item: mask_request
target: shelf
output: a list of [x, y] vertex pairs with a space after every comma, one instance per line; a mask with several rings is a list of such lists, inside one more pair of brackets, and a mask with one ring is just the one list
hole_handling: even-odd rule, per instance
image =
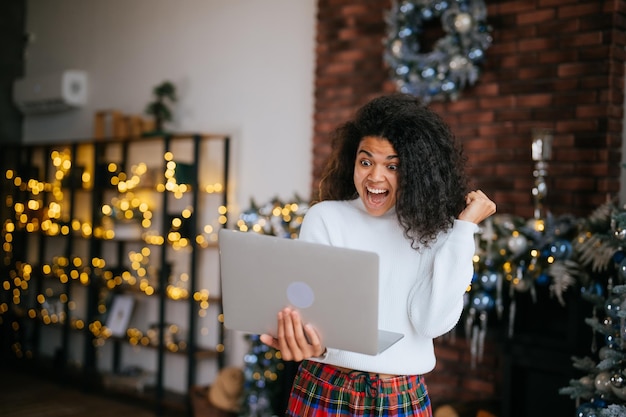
[[[104, 339], [105, 343], [108, 341], [123, 343], [129, 345], [130, 347], [143, 348], [157, 350], [159, 349], [164, 351], [166, 353], [180, 355], [186, 355], [190, 354], [190, 350], [185, 348], [180, 349], [175, 351], [170, 349], [166, 347], [160, 347], [157, 345], [149, 343], [147, 344], [135, 343], [131, 343], [127, 338], [121, 337], [115, 337], [114, 336]], [[194, 354], [199, 358], [213, 358], [218, 357], [219, 353], [216, 349], [202, 348], [196, 348]]]
[[[10, 306], [0, 313], [1, 342], [15, 341], [13, 346], [3, 346], [2, 352], [17, 352], [37, 369], [39, 363], [48, 363], [52, 354], [53, 368], [62, 373], [72, 373], [82, 386], [98, 386], [100, 377], [130, 363], [155, 375], [154, 389], [147, 389], [138, 397], [158, 407], [189, 406], [188, 390], [191, 386], [206, 385], [223, 364], [223, 332], [216, 233], [227, 222], [229, 162], [229, 136], [197, 133], [176, 133], [157, 136], [68, 140], [61, 143], [14, 145], [0, 145], [3, 174], [0, 178], [5, 204], [0, 209], [3, 225], [3, 273], [0, 304]], [[166, 324], [176, 324], [184, 333], [184, 339], [173, 348], [151, 343], [133, 344], [124, 334], [124, 328], [146, 334], [154, 326], [164, 329]], [[102, 332], [115, 294], [132, 294], [132, 308], [120, 326], [115, 332], [118, 337], [104, 337]], [[40, 309], [44, 298], [54, 302], [54, 310], [66, 315], [64, 322], [46, 323]], [[110, 220], [119, 213], [133, 222]], [[148, 290], [140, 286], [141, 279], [148, 279]], [[115, 230], [116, 236], [104, 235], [104, 230]], [[125, 346], [147, 349], [139, 353]], [[83, 327], [75, 325], [78, 315]]]

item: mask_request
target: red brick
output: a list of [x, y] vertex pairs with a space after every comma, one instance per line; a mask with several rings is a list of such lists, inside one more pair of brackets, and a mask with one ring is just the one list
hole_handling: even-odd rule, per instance
[[557, 39], [543, 38], [536, 38], [534, 39], [523, 39], [518, 42], [518, 49], [523, 52], [528, 51], [553, 50], [557, 49], [558, 43]]
[[516, 102], [516, 98], [513, 96], [500, 96], [496, 97], [489, 97], [480, 99], [479, 104], [480, 108], [487, 109], [496, 109], [506, 107], [513, 107]]
[[528, 120], [531, 114], [531, 111], [527, 109], [518, 109], [508, 110], [500, 110], [495, 113], [495, 117], [494, 121], [501, 122], [511, 122], [523, 120]]
[[553, 21], [556, 13], [555, 9], [538, 9], [531, 12], [525, 13], [521, 13], [517, 15], [517, 25], [540, 24], [544, 22]]
[[567, 37], [561, 39], [559, 43], [560, 47], [564, 49], [568, 48], [586, 46], [593, 45], [597, 47], [603, 44], [603, 33], [599, 31], [597, 32], [593, 32], [581, 33], [577, 34]]
[[[521, 173], [526, 173], [530, 175], [532, 173], [532, 169], [529, 163], [523, 164], [525, 163], [515, 162], [514, 161], [507, 164], [501, 164], [496, 167], [496, 175], [505, 176], [513, 176], [518, 175]], [[530, 162], [530, 154], [528, 159]]]
[[595, 131], [597, 128], [597, 124], [595, 121], [583, 120], [575, 120], [571, 121], [557, 121], [556, 126], [556, 131], [560, 133], [561, 132], [570, 132], [574, 131], [581, 132]]
[[519, 107], [547, 107], [551, 105], [553, 101], [553, 95], [548, 93], [543, 94], [531, 94], [523, 96], [519, 96], [517, 99], [517, 103]]
[[555, 19], [551, 21], [544, 22], [536, 27], [537, 36], [552, 36], [556, 33], [563, 34], [573, 33], [577, 32], [581, 30], [581, 24], [579, 19], [561, 20]]
[[466, 123], [481, 123], [490, 122], [494, 120], [494, 113], [491, 111], [483, 111], [481, 112], [471, 112], [464, 113], [460, 115], [460, 121]]
[[478, 106], [474, 99], [462, 99], [464, 100], [459, 100], [455, 102], [450, 103], [447, 107], [447, 112], [463, 112], [467, 111], [476, 110]]
[[622, 169], [618, 166], [614, 166], [603, 163], [591, 163], [593, 164], [578, 165], [576, 170], [579, 175], [591, 176], [598, 177], [618, 177]]
[[558, 13], [558, 19], [564, 19], [574, 17], [589, 17], [589, 15], [602, 12], [602, 3], [593, 1], [594, 2], [587, 2], [580, 4], [569, 6], [564, 6], [559, 8]]
[[571, 50], [547, 51], [543, 51], [538, 53], [537, 62], [543, 64], [550, 64], [567, 62], [571, 62], [576, 60], [579, 55], [579, 51], [575, 49], [569, 49]]
[[594, 63], [581, 62], [577, 63], [567, 63], [558, 65], [558, 77], [578, 77], [586, 75], [595, 75], [604, 74], [608, 73], [608, 67], [604, 62], [598, 63]]
[[344, 6], [340, 8], [341, 12], [340, 11], [341, 15], [352, 17], [352, 16], [365, 15], [369, 14], [368, 5], [366, 4], [350, 4]]
[[578, 106], [576, 112], [576, 116], [580, 118], [599, 117], [606, 117], [609, 110], [606, 105], [598, 104], [599, 105], [583, 106]]
[[354, 65], [349, 62], [336, 62], [334, 63], [330, 63], [324, 67], [323, 72], [327, 74], [341, 74], [352, 73], [354, 70]]
[[559, 160], [563, 162], [597, 162], [598, 158], [597, 154], [586, 149], [564, 149], [559, 151]]
[[571, 119], [575, 117], [575, 108], [557, 108], [551, 107], [549, 108], [534, 108], [532, 112], [532, 124], [536, 126], [542, 122], [553, 122], [556, 120], [567, 119]]
[[542, 8], [545, 7], [563, 6], [569, 3], [575, 3], [579, 1], [580, 0], [539, 0], [538, 4], [537, 6]]
[[543, 78], [547, 79], [550, 78], [554, 78], [557, 74], [556, 67], [548, 65], [532, 67], [525, 68], [521, 68], [518, 72], [518, 78], [521, 80], [534, 80]]
[[473, 95], [478, 96], [494, 96], [499, 94], [499, 85], [496, 83], [485, 83], [480, 81], [473, 87], [472, 91]]
[[621, 31], [614, 30], [610, 30], [612, 31], [607, 32], [607, 41], [611, 41], [611, 44], [618, 45], [622, 45], [626, 44], [626, 34], [625, 34], [620, 30]]
[[575, 104], [581, 105], [582, 104], [590, 104], [597, 103], [599, 98], [597, 93], [592, 89], [586, 88], [581, 88], [574, 91], [565, 91], [559, 94], [554, 96], [554, 106], [571, 106]]
[[482, 125], [478, 127], [478, 132], [481, 137], [490, 136], [507, 136], [513, 133], [515, 130], [514, 126], [510, 124], [492, 124], [490, 125]]
[[508, 42], [496, 43], [492, 44], [488, 50], [488, 57], [496, 57], [500, 55], [506, 55], [518, 52], [518, 42], [514, 41], [510, 41], [512, 42]]
[[515, 14], [526, 11], [534, 10], [535, 6], [530, 2], [523, 0], [518, 0], [516, 1], [511, 1], [501, 4], [494, 5], [493, 7], [495, 10], [491, 13], [501, 15], [511, 14]]
[[[578, 53], [581, 61], [601, 60], [606, 60], [611, 54], [614, 49], [609, 46], [605, 45], [596, 45], [589, 47], [580, 47], [575, 49]], [[623, 51], [622, 47], [620, 50]]]

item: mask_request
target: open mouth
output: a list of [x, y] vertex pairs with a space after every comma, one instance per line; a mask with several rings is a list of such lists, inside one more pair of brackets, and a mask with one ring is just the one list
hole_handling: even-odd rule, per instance
[[385, 201], [389, 194], [389, 191], [384, 189], [374, 188], [367, 187], [367, 193], [368, 199], [371, 203], [375, 204], [379, 204]]

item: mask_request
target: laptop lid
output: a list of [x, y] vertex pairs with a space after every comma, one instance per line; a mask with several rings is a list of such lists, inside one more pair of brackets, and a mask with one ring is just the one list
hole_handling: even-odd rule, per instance
[[384, 340], [379, 337], [378, 320], [378, 285], [379, 259], [376, 253], [337, 247], [255, 233], [222, 229], [219, 233], [219, 246], [224, 324], [225, 328], [256, 334], [268, 333], [276, 336], [277, 312], [288, 306], [298, 309], [305, 323], [311, 323], [320, 334], [325, 345], [329, 347], [372, 355], [379, 353], [401, 338], [402, 334], [385, 332], [388, 338]]

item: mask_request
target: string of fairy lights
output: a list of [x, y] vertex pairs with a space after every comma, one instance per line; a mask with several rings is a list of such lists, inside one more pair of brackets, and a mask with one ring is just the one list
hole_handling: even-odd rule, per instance
[[[110, 301], [108, 294], [117, 289], [140, 292], [148, 296], [158, 295], [158, 269], [150, 259], [154, 247], [168, 245], [175, 250], [191, 250], [193, 238], [198, 249], [216, 246], [218, 229], [227, 223], [228, 209], [223, 205], [218, 207], [214, 224], [205, 224], [195, 236], [185, 236], [181, 231], [185, 222], [194, 215], [192, 207], [186, 207], [177, 215], [172, 216], [169, 230], [161, 233], [153, 227], [153, 212], [149, 201], [134, 192], [143, 188], [142, 178], [149, 170], [145, 163], [134, 164], [128, 173], [121, 171], [119, 166], [111, 161], [106, 167], [110, 185], [118, 193], [100, 208], [101, 218], [93, 221], [69, 218], [69, 201], [66, 197], [67, 184], [72, 168], [72, 155], [69, 149], [51, 151], [50, 156], [53, 169], [52, 181], [47, 182], [21, 175], [14, 169], [5, 169], [4, 176], [8, 186], [15, 191], [6, 193], [5, 204], [14, 217], [3, 220], [2, 241], [3, 263], [9, 272], [2, 282], [2, 289], [10, 295], [10, 302], [0, 302], [0, 322], [10, 319], [13, 330], [20, 331], [20, 318], [37, 320], [46, 325], [67, 325], [76, 330], [88, 329], [93, 335], [95, 346], [103, 346], [112, 334], [104, 323]], [[116, 225], [125, 222], [134, 222], [140, 225], [142, 249], [127, 252], [129, 266], [112, 266], [103, 258], [84, 259], [79, 257], [56, 256], [38, 266], [14, 257], [14, 240], [16, 232], [40, 233], [46, 236], [66, 236], [73, 234], [86, 238], [112, 240], [116, 238]], [[49, 284], [34, 296], [35, 305], [29, 305], [29, 292], [34, 291], [33, 278], [38, 276], [65, 284], [72, 282], [88, 287], [97, 279], [101, 289], [97, 309], [99, 316], [89, 323], [71, 312], [77, 312], [76, 302], [69, 299], [64, 290], [56, 291]], [[197, 304], [199, 317], [206, 317], [210, 305], [216, 300], [206, 288], [189, 293], [189, 275], [185, 272], [171, 278], [163, 291], [170, 300], [192, 300]], [[169, 192], [176, 199], [180, 199], [192, 189], [190, 185], [178, 182], [177, 164], [171, 151], [163, 155], [165, 167], [163, 178], [154, 188], [159, 193]], [[128, 328], [126, 335], [127, 343], [144, 346], [155, 345], [155, 328], [147, 329]], [[180, 330], [177, 324], [169, 324], [166, 329], [165, 347], [172, 352], [185, 351], [186, 342], [175, 337]], [[85, 190], [94, 190], [93, 174], [83, 167], [79, 187]], [[32, 350], [16, 340], [12, 346], [13, 353], [19, 358], [32, 356]], [[224, 192], [223, 183], [212, 183], [200, 190], [210, 194]], [[225, 347], [219, 342], [214, 349], [220, 353]], [[201, 332], [208, 333], [208, 328], [202, 328]]]

